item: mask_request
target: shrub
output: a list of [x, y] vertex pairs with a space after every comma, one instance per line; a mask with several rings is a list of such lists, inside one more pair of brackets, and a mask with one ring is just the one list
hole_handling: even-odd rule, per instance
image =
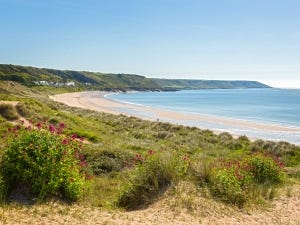
[[255, 154], [250, 157], [246, 160], [249, 165], [250, 171], [253, 174], [255, 182], [259, 183], [260, 184], [268, 183], [275, 184], [282, 183], [284, 179], [285, 175], [283, 169], [284, 166], [282, 162], [280, 162], [278, 158], [274, 159], [272, 157], [260, 154]]
[[39, 122], [34, 129], [30, 127], [25, 128], [18, 126], [11, 130], [11, 136], [8, 142], [8, 146], [3, 156], [1, 171], [2, 175], [7, 183], [9, 189], [21, 183], [28, 185], [33, 193], [36, 193], [40, 199], [44, 199], [46, 196], [53, 195], [64, 197], [74, 200], [78, 199], [81, 195], [87, 183], [86, 178], [81, 169], [86, 166], [86, 162], [81, 152], [81, 144], [76, 138], [76, 134], [71, 137], [67, 137], [61, 134], [62, 130], [65, 125], [61, 124], [57, 127], [51, 124], [48, 126]]
[[13, 106], [9, 104], [0, 104], [0, 115], [4, 118], [8, 120], [14, 120], [18, 119], [18, 115], [16, 113], [14, 106]]
[[257, 190], [262, 188], [262, 184], [265, 190], [267, 190], [271, 187], [281, 183], [284, 181], [285, 174], [283, 168], [284, 166], [282, 162], [277, 158], [261, 154], [255, 154], [239, 160], [225, 160], [216, 161], [210, 165], [210, 171], [206, 170], [205, 174], [210, 177], [206, 178], [206, 179], [209, 184], [213, 195], [219, 199], [228, 202], [239, 205], [244, 204], [250, 196], [253, 197], [259, 197], [255, 194], [262, 192]]
[[183, 168], [179, 164], [179, 160], [167, 152], [157, 153], [149, 152], [145, 160], [140, 154], [136, 156], [137, 165], [132, 172], [128, 182], [121, 190], [117, 201], [117, 205], [124, 208], [129, 209], [135, 209], [142, 206], [149, 204], [156, 197], [164, 191], [179, 175]]
[[19, 115], [21, 115], [23, 117], [28, 117], [30, 116], [30, 112], [29, 111], [24, 103], [19, 103], [16, 105], [16, 109]]
[[133, 159], [133, 155], [126, 151], [106, 150], [102, 150], [94, 151], [94, 148], [93, 151], [89, 151], [85, 152], [86, 158], [89, 165], [93, 173], [93, 174], [98, 175], [105, 173], [116, 172], [121, 170], [128, 165], [129, 162]]
[[215, 196], [224, 201], [236, 204], [241, 204], [245, 202], [245, 196], [243, 192], [240, 180], [238, 179], [233, 170], [231, 170], [223, 168], [224, 169], [219, 169], [217, 170], [212, 173], [211, 186], [212, 191]]

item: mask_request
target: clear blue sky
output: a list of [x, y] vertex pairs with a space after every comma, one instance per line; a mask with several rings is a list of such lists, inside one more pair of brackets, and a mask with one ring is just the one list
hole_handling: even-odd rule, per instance
[[84, 70], [120, 73], [134, 73], [154, 77], [210, 79], [227, 79], [256, 80], [277, 83], [281, 86], [285, 83], [300, 86], [300, 0], [295, 0], [0, 0], [0, 63], [4, 63], [63, 69]]

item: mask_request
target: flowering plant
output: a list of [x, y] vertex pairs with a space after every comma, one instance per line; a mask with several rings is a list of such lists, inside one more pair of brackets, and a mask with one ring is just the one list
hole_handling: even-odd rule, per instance
[[9, 189], [14, 188], [12, 186], [20, 183], [28, 185], [35, 194], [36, 192], [41, 200], [49, 195], [53, 195], [66, 197], [72, 200], [76, 200], [82, 195], [83, 191], [87, 184], [88, 176], [84, 174], [83, 169], [87, 163], [82, 153], [82, 143], [75, 134], [70, 137], [63, 135], [63, 129], [67, 126], [63, 123], [56, 125], [40, 122], [26, 127], [19, 125], [9, 130], [9, 134], [7, 138], [8, 145], [3, 157], [1, 169], [1, 173], [5, 180]]

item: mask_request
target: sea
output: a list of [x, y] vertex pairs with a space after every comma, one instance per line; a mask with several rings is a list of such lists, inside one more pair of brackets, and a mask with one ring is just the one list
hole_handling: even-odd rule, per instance
[[[222, 132], [229, 132], [235, 135], [246, 135], [254, 139], [265, 139], [277, 141], [287, 141], [295, 144], [300, 145], [300, 89], [258, 88], [260, 89], [213, 89], [191, 90], [185, 90], [173, 92], [134, 92], [113, 94], [106, 96], [107, 98], [125, 103], [134, 104], [155, 108], [168, 110], [188, 114], [209, 116], [221, 118], [235, 119], [241, 121], [248, 121], [261, 124], [274, 125], [282, 127], [296, 128], [295, 131], [274, 131], [238, 126], [234, 126], [215, 123], [209, 123], [193, 121], [167, 121], [190, 126], [196, 126], [205, 129], [210, 129]], [[135, 116], [141, 116], [141, 112], [130, 112]]]

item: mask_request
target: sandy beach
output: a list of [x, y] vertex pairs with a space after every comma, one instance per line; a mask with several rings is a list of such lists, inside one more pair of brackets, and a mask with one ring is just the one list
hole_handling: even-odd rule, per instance
[[191, 114], [178, 112], [167, 110], [125, 103], [114, 101], [107, 98], [105, 96], [112, 93], [106, 92], [95, 91], [93, 92], [80, 92], [60, 94], [53, 96], [49, 96], [49, 98], [55, 101], [63, 103], [69, 106], [76, 107], [93, 110], [100, 112], [110, 113], [115, 114], [124, 114], [130, 116], [134, 116], [149, 120], [156, 121], [163, 121], [186, 125], [186, 124], [201, 123], [207, 123], [220, 125], [226, 127], [235, 127], [259, 130], [273, 132], [288, 132], [299, 133], [300, 129], [298, 128], [280, 126], [276, 125], [264, 124], [254, 122], [228, 118], [223, 118], [211, 116]]

